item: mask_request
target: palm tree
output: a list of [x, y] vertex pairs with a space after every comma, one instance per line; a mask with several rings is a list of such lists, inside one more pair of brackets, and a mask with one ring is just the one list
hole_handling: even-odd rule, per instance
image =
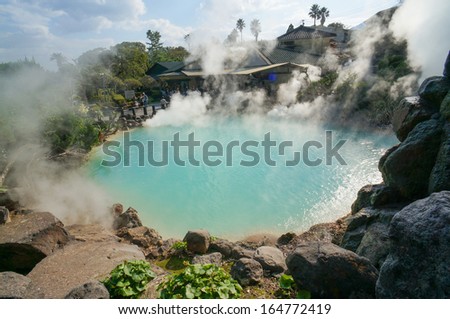
[[251, 21], [251, 33], [255, 36], [255, 40], [257, 43], [258, 39], [258, 36], [261, 31], [261, 27], [260, 23], [258, 19], [255, 19]]
[[329, 11], [326, 7], [322, 7], [320, 10], [321, 21], [319, 22], [321, 22], [321, 26], [323, 26], [326, 20], [326, 17], [329, 17]]
[[316, 19], [320, 18], [320, 6], [317, 4], [313, 4], [311, 8], [310, 9], [309, 16], [314, 19], [314, 26], [316, 26]]
[[241, 34], [241, 43], [242, 41], [242, 32], [246, 25], [245, 24], [244, 20], [241, 18], [237, 20], [236, 27], [240, 32]]

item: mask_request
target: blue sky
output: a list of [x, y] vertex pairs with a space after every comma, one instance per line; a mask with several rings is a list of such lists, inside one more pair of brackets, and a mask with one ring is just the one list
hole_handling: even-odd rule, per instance
[[272, 39], [285, 32], [289, 24], [299, 25], [304, 18], [306, 26], [314, 22], [307, 15], [312, 4], [316, 3], [329, 9], [330, 15], [326, 23], [341, 22], [348, 26], [354, 26], [360, 23], [378, 11], [396, 5], [398, 0], [324, 0], [318, 1], [262, 0], [127, 0], [0, 0], [0, 63], [33, 57], [46, 68], [55, 68], [49, 59], [51, 54], [58, 52], [72, 59], [76, 58], [85, 51], [99, 47], [107, 48], [123, 41], [146, 41], [146, 31], [150, 29], [160, 31], [164, 45], [185, 45], [183, 38], [185, 34], [193, 32], [207, 32], [222, 40], [232, 31], [238, 18], [243, 18], [248, 26], [243, 33], [244, 39], [251, 40], [252, 36], [249, 29], [250, 21], [259, 18], [262, 28], [260, 39], [268, 40]]

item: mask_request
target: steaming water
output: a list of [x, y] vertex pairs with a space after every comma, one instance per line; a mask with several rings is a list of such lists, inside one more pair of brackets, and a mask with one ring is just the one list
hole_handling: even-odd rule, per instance
[[[348, 213], [359, 189], [366, 184], [381, 182], [381, 177], [377, 167], [378, 160], [385, 150], [396, 142], [392, 136], [344, 131], [333, 131], [333, 146], [341, 139], [348, 139], [339, 152], [348, 165], [341, 165], [334, 158], [333, 165], [306, 166], [303, 162], [288, 168], [284, 162], [293, 158], [292, 152], [300, 150], [306, 141], [315, 140], [325, 145], [325, 132], [327, 128], [308, 123], [284, 119], [253, 117], [212, 117], [202, 125], [194, 127], [190, 125], [139, 128], [131, 132], [131, 139], [145, 142], [154, 140], [156, 159], [161, 159], [161, 140], [172, 140], [175, 133], [180, 132], [181, 140], [187, 140], [188, 134], [193, 133], [202, 146], [208, 140], [219, 140], [225, 147], [232, 139], [242, 143], [247, 140], [263, 141], [265, 133], [270, 132], [271, 138], [279, 143], [288, 140], [293, 141], [294, 147], [286, 149], [285, 155], [277, 155], [278, 148], [272, 148], [271, 157], [278, 163], [275, 168], [264, 163], [261, 142], [259, 148], [249, 147], [260, 155], [262, 161], [254, 167], [244, 167], [238, 164], [242, 160], [250, 161], [251, 157], [242, 154], [234, 149], [233, 154], [233, 166], [225, 166], [225, 157], [216, 157], [224, 162], [220, 166], [212, 167], [202, 164], [198, 167], [188, 164], [184, 167], [175, 165], [171, 148], [169, 152], [169, 166], [155, 167], [148, 164], [143, 168], [138, 165], [138, 147], [131, 147], [130, 166], [105, 167], [100, 164], [102, 159], [112, 160], [100, 150], [96, 151], [88, 166], [91, 176], [114, 196], [116, 201], [135, 208], [139, 213], [145, 225], [156, 229], [165, 237], [182, 237], [188, 229], [208, 229], [212, 235], [230, 238], [239, 238], [249, 234], [266, 232], [280, 234], [285, 232], [306, 230], [315, 223], [331, 221]], [[311, 148], [309, 159], [325, 158], [324, 149]], [[201, 159], [201, 147], [196, 147], [195, 158]], [[180, 158], [187, 160], [186, 150]], [[121, 141], [124, 136], [120, 135], [116, 139]]]

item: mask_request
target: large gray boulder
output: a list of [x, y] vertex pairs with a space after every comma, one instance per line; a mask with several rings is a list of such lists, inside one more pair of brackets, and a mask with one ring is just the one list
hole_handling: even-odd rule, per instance
[[397, 137], [400, 141], [404, 141], [408, 135], [413, 129], [419, 123], [430, 119], [432, 115], [438, 111], [438, 109], [430, 107], [422, 100], [417, 96], [412, 97], [408, 97], [404, 98], [394, 110], [392, 121], [393, 129]]
[[218, 252], [222, 254], [225, 258], [230, 258], [232, 254], [233, 249], [235, 246], [235, 244], [227, 240], [223, 239], [217, 239], [213, 241], [211, 241], [209, 247], [209, 251], [214, 252]]
[[206, 253], [209, 247], [210, 243], [210, 235], [208, 231], [204, 230], [195, 230], [191, 231], [188, 231], [183, 240], [187, 242], [187, 247], [188, 251], [195, 253], [204, 254]]
[[344, 249], [331, 243], [319, 242], [307, 242], [299, 245], [297, 249], [287, 257], [286, 262], [289, 270], [297, 284], [302, 289], [306, 290], [311, 292], [313, 298], [372, 298], [375, 294], [375, 284], [377, 279], [378, 273], [377, 269], [365, 258], [359, 256], [353, 252]]
[[433, 119], [418, 124], [409, 134], [407, 138], [395, 149], [391, 153], [380, 160], [380, 170], [386, 185], [398, 190], [401, 196], [408, 199], [424, 198], [428, 193], [429, 176], [435, 164], [440, 145], [442, 133], [442, 127], [439, 121]]
[[425, 79], [419, 88], [418, 93], [420, 97], [438, 107], [439, 107], [450, 88], [450, 82], [447, 78], [440, 76], [435, 76]]
[[116, 266], [126, 260], [145, 260], [144, 255], [137, 246], [117, 242], [110, 240], [102, 242], [73, 242], [44, 259], [27, 275], [40, 290], [44, 294], [44, 298], [65, 298], [73, 289], [93, 280], [104, 280]]
[[17, 273], [13, 272], [0, 272], [0, 299], [28, 299], [41, 298], [42, 296], [36, 288], [32, 285], [32, 281], [27, 277]]
[[265, 271], [272, 273], [282, 273], [287, 269], [285, 261], [285, 257], [282, 251], [275, 247], [267, 246], [263, 246], [256, 249], [254, 256], [254, 259], [260, 263]]
[[255, 285], [259, 283], [263, 277], [263, 268], [260, 263], [250, 258], [242, 258], [235, 262], [231, 269], [230, 273], [233, 278], [239, 282], [242, 286], [246, 286]]
[[65, 299], [109, 299], [110, 295], [104, 284], [98, 281], [90, 281], [71, 290], [65, 297]]
[[390, 242], [390, 252], [380, 271], [376, 289], [377, 297], [382, 298], [450, 298], [450, 191], [444, 191], [439, 193], [433, 193], [427, 198], [416, 201], [404, 208], [393, 218], [389, 232]]
[[70, 237], [63, 225], [55, 216], [47, 212], [33, 212], [25, 215], [17, 215], [12, 217], [11, 222], [0, 226], [0, 271], [12, 271], [23, 274], [27, 274], [38, 263], [44, 258], [52, 254], [59, 248], [63, 246], [70, 241]]
[[450, 123], [447, 123], [444, 127], [442, 137], [442, 141], [437, 157], [436, 162], [431, 173], [429, 183], [428, 193], [439, 192], [445, 190], [450, 190]]

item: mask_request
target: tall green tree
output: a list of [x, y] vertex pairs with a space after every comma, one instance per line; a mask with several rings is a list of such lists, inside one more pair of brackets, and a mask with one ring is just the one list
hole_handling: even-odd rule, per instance
[[113, 47], [111, 51], [114, 55], [113, 58], [112, 71], [114, 75], [123, 80], [131, 78], [136, 79], [144, 76], [149, 66], [149, 59], [147, 54], [145, 45], [139, 42], [123, 42]]
[[321, 26], [323, 26], [325, 22], [327, 17], [329, 17], [329, 11], [326, 7], [322, 7], [320, 10], [321, 21], [320, 19]]
[[255, 40], [256, 42], [258, 41], [258, 37], [261, 32], [261, 28], [260, 21], [257, 19], [255, 19], [251, 21], [251, 27], [250, 25], [251, 33], [255, 36]]
[[242, 32], [246, 25], [245, 26], [245, 22], [241, 17], [239, 20], [238, 18], [236, 25], [236, 29], [240, 31], [241, 37], [241, 43], [242, 41]]
[[150, 66], [151, 66], [159, 60], [159, 57], [163, 48], [163, 43], [161, 43], [161, 34], [157, 31], [148, 30], [146, 35], [149, 42], [147, 42], [148, 47], [148, 51], [150, 59]]
[[316, 26], [316, 20], [320, 18], [321, 17], [320, 12], [320, 6], [317, 4], [313, 4], [310, 9], [309, 16], [314, 19], [314, 26]]

